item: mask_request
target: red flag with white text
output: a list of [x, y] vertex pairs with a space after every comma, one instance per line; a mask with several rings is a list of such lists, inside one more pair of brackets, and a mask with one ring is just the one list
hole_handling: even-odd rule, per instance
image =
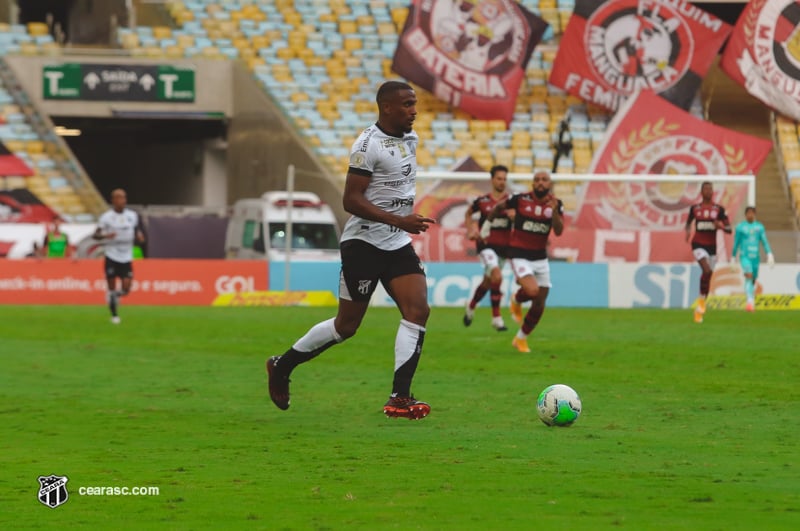
[[800, 120], [800, 2], [793, 0], [755, 0], [747, 4], [740, 16], [722, 57], [721, 64], [722, 70], [747, 89], [749, 93], [776, 110], [796, 120]]
[[[642, 92], [627, 102], [617, 113], [609, 125], [604, 141], [595, 153], [589, 173], [601, 174], [756, 175], [772, 148], [772, 142], [724, 128], [702, 120], [673, 105], [651, 92]], [[656, 230], [683, 229], [689, 205], [699, 198], [699, 183], [695, 182], [592, 182], [587, 185], [580, 201], [575, 223], [581, 228], [614, 228], [627, 229], [646, 228]], [[736, 212], [746, 199], [746, 187], [735, 185], [718, 186], [716, 200], [732, 213]]]
[[392, 69], [409, 81], [432, 93], [443, 101], [480, 119], [500, 119], [510, 123], [515, 109], [516, 99], [531, 53], [540, 40], [548, 24], [513, 0], [412, 0], [409, 13], [395, 52]]
[[708, 69], [731, 30], [731, 26], [687, 1], [653, 0], [575, 0], [575, 7], [561, 41], [549, 79], [549, 83], [585, 100], [613, 110], [618, 109], [625, 100], [638, 91], [651, 91], [659, 94], [684, 109], [688, 109]]

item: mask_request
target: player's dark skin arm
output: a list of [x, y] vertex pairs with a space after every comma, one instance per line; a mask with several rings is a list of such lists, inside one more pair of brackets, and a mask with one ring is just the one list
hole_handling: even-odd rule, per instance
[[343, 206], [346, 211], [353, 215], [374, 221], [394, 226], [411, 234], [418, 234], [426, 231], [430, 223], [435, 223], [435, 220], [415, 214], [404, 216], [399, 216], [385, 211], [370, 202], [365, 196], [365, 192], [370, 182], [370, 177], [364, 176], [349, 172], [346, 179], [343, 201]]
[[115, 233], [103, 233], [101, 228], [99, 226], [94, 233], [93, 232], [92, 238], [96, 240], [100, 240], [113, 238], [115, 235]]

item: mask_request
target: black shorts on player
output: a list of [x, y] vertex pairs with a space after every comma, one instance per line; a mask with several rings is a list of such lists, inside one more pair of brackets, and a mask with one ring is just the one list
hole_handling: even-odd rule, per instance
[[340, 297], [347, 299], [348, 293], [350, 300], [358, 302], [368, 302], [375, 290], [379, 280], [386, 288], [391, 279], [410, 274], [425, 274], [419, 258], [411, 244], [402, 247], [391, 251], [382, 250], [362, 240], [353, 239], [342, 242], [340, 246], [342, 265], [342, 272], [340, 282]]
[[107, 279], [111, 279], [118, 278], [122, 279], [129, 278], [133, 278], [132, 263], [130, 262], [118, 262], [106, 257], [104, 267], [105, 275]]

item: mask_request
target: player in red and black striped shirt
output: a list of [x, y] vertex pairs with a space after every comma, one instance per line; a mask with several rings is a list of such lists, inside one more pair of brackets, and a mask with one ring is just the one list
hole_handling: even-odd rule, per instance
[[[537, 171], [533, 177], [533, 188], [531, 192], [513, 195], [507, 200], [496, 204], [489, 220], [506, 208], [515, 210], [514, 227], [509, 244], [508, 255], [514, 273], [520, 288], [511, 298], [511, 316], [522, 325], [511, 344], [521, 352], [530, 352], [527, 341], [527, 337], [537, 325], [545, 309], [545, 303], [551, 286], [549, 262], [547, 256], [547, 243], [551, 231], [557, 235], [561, 235], [564, 229], [563, 212], [563, 203], [551, 193], [551, 177], [547, 171]], [[521, 303], [532, 300], [531, 306], [523, 319]]]
[[702, 201], [691, 206], [685, 227], [686, 233], [686, 241], [690, 240], [692, 226], [694, 223], [694, 235], [691, 239], [692, 252], [702, 270], [700, 281], [700, 295], [697, 301], [694, 317], [695, 322], [702, 323], [706, 307], [706, 298], [709, 292], [710, 284], [716, 260], [717, 240], [717, 231], [722, 230], [726, 233], [731, 234], [732, 230], [728, 216], [724, 208], [713, 201], [713, 186], [711, 182], [706, 181], [701, 184]]
[[[472, 297], [467, 303], [463, 320], [464, 326], [470, 326], [473, 320], [475, 308], [488, 291], [492, 292], [490, 296], [492, 312], [492, 325], [498, 332], [507, 330], [500, 312], [502, 272], [512, 227], [509, 212], [501, 212], [491, 221], [487, 221], [488, 216], [498, 202], [508, 198], [506, 187], [508, 168], [502, 165], [496, 165], [490, 169], [492, 191], [475, 199], [467, 209], [465, 215], [465, 225], [467, 229], [467, 239], [475, 241], [479, 257], [483, 266], [484, 276], [481, 284], [477, 286]], [[473, 217], [473, 213], [480, 213], [477, 225]]]

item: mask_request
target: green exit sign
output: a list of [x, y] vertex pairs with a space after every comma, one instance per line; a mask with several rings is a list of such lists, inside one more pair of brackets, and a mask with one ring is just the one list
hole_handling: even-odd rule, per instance
[[90, 64], [67, 63], [58, 65], [44, 66], [43, 71], [43, 99], [107, 101], [191, 102], [195, 102], [195, 72], [193, 68], [162, 65]]

